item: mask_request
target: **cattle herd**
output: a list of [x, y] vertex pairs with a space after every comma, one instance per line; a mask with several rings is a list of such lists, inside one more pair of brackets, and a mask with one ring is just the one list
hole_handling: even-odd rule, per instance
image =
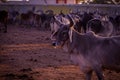
[[37, 11], [35, 14], [32, 10], [28, 10], [27, 12], [21, 13], [18, 11], [11, 11], [1, 10], [0, 13], [0, 32], [5, 32], [6, 34], [7, 30], [7, 26], [10, 24], [14, 25], [18, 24], [19, 25], [24, 25], [30, 27], [37, 27], [38, 29], [41, 28], [45, 30], [46, 29], [50, 29], [49, 25], [50, 26], [51, 17], [53, 17], [53, 13], [52, 10], [49, 10], [45, 12], [41, 11]]
[[8, 12], [4, 11], [0, 11], [0, 25], [1, 23], [3, 27], [4, 26], [3, 28], [5, 33], [7, 32], [7, 22], [8, 16]]
[[[81, 71], [86, 75], [86, 80], [91, 80], [93, 70], [95, 72], [98, 78], [98, 80], [104, 80], [104, 76], [102, 70], [105, 69], [116, 70], [114, 71], [120, 72], [120, 37], [119, 33], [120, 29], [120, 15], [114, 18], [107, 16], [109, 15], [96, 13], [95, 14], [91, 13], [86, 13], [86, 12], [82, 15], [81, 15], [78, 13], [70, 13], [66, 15], [55, 16], [54, 19], [55, 20], [54, 23], [53, 34], [51, 35], [51, 39], [54, 40], [53, 46], [61, 46], [64, 50], [68, 52], [70, 56], [70, 58], [73, 62], [75, 64], [79, 66]], [[64, 23], [68, 22], [67, 23], [67, 24]], [[66, 19], [67, 17], [67, 21]], [[61, 16], [63, 17], [60, 17]]]
[[91, 80], [92, 72], [94, 71], [96, 74], [98, 78], [98, 80], [104, 80], [104, 77], [102, 71], [104, 69], [108, 69], [118, 71], [120, 71], [120, 14], [114, 16], [109, 16], [109, 14], [106, 14], [98, 12], [75, 12], [77, 13], [71, 12], [65, 15], [62, 11], [58, 14], [54, 14], [54, 12], [50, 10], [49, 12], [49, 10], [45, 12], [41, 11], [39, 12], [41, 13], [37, 14], [31, 11], [29, 11], [26, 13], [20, 13], [17, 11], [12, 12], [8, 12], [3, 10], [4, 11], [0, 11], [0, 21], [1, 25], [0, 26], [5, 26], [2, 28], [0, 28], [1, 31], [5, 30], [4, 31], [6, 34], [7, 32], [7, 25], [10, 24], [19, 24], [26, 25], [30, 27], [36, 27], [43, 30], [51, 30], [51, 40], [55, 41], [54, 42], [53, 45], [56, 46], [61, 46], [62, 48], [66, 47], [67, 52], [69, 53], [70, 57], [73, 62], [74, 63], [79, 66], [81, 70], [86, 76], [86, 80]]
[[[3, 27], [2, 30], [4, 27], [4, 32], [7, 32], [7, 25], [11, 24], [26, 25], [30, 27], [34, 27], [41, 28], [46, 30], [47, 29], [51, 30], [53, 32], [54, 25], [59, 26], [58, 23], [56, 25], [55, 18], [56, 16], [57, 20], [63, 24], [69, 24], [69, 21], [67, 17], [67, 14], [62, 13], [62, 12], [61, 10], [59, 14], [54, 14], [54, 11], [50, 10], [48, 10], [44, 12], [41, 10], [39, 10], [35, 12], [31, 10], [26, 11], [28, 12], [21, 13], [18, 11], [14, 11], [14, 10], [12, 11], [0, 10], [0, 27], [1, 25], [0, 29], [1, 31], [1, 27]], [[85, 33], [87, 32], [85, 31], [91, 30], [100, 35], [105, 36], [115, 35], [119, 34], [120, 26], [120, 14], [118, 14], [114, 16], [109, 16], [109, 14], [105, 14], [95, 11], [97, 12], [85, 12], [80, 11], [76, 12], [70, 12], [70, 15], [71, 13], [73, 19], [76, 24], [74, 25], [79, 26], [77, 30], [81, 31]], [[100, 33], [104, 33], [104, 35], [103, 35]]]

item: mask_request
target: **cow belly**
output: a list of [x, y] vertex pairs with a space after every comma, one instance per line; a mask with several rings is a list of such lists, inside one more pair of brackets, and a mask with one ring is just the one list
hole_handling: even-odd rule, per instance
[[82, 55], [78, 54], [71, 54], [70, 57], [71, 60], [74, 64], [79, 66], [82, 72], [83, 71], [85, 73], [91, 71], [92, 69], [90, 64], [89, 61], [86, 60]]
[[71, 61], [76, 65], [78, 65], [78, 59], [76, 54], [71, 54], [70, 57]]

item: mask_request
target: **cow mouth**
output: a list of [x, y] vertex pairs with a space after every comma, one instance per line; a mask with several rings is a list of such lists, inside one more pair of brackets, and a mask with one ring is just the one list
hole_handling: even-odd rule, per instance
[[62, 49], [66, 52], [68, 52], [69, 48], [68, 50], [68, 45], [66, 41], [65, 42], [57, 43], [52, 43], [55, 45], [53, 46], [55, 49], [58, 48]]
[[57, 42], [54, 42], [51, 44], [55, 47], [62, 47], [60, 48], [64, 47], [65, 43], [66, 45], [66, 41], [61, 41], [63, 42], [55, 41]]

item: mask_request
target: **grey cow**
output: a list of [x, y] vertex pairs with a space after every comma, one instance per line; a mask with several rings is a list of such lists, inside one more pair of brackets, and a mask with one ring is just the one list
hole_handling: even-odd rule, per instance
[[91, 80], [92, 73], [94, 70], [98, 78], [98, 80], [104, 80], [104, 75], [103, 77], [102, 69], [104, 68], [112, 70], [120, 71], [120, 36], [108, 37], [101, 37], [96, 35], [92, 32], [84, 33], [85, 34], [80, 33], [73, 28], [75, 27], [63, 26], [57, 31], [57, 32], [55, 36], [56, 38], [56, 42], [59, 46], [60, 44], [63, 48], [63, 46], [67, 46], [68, 50], [69, 54], [70, 52], [71, 59], [75, 64], [79, 65], [80, 68], [83, 73], [85, 73], [86, 77], [86, 80]]

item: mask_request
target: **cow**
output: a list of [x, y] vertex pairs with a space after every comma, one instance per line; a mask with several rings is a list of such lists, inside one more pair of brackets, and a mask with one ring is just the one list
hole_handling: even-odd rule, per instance
[[62, 25], [58, 30], [55, 36], [56, 40], [56, 44], [62, 47], [66, 46], [67, 48], [67, 50], [70, 56], [70, 58], [73, 62], [74, 63], [79, 66], [81, 70], [86, 76], [86, 80], [91, 80], [93, 70], [95, 72], [98, 78], [98, 80], [104, 80], [104, 78], [102, 70], [104, 69], [108, 69], [118, 71], [120, 71], [120, 36], [104, 37], [96, 35], [93, 31], [90, 31], [86, 33], [81, 33], [77, 31], [74, 27], [74, 25]]
[[[4, 25], [4, 33], [7, 33], [7, 24], [8, 16], [8, 12], [4, 10], [1, 10], [0, 13], [0, 23]], [[1, 26], [2, 26], [2, 25], [1, 24]]]
[[32, 23], [30, 25], [37, 27], [38, 29], [45, 30], [49, 30], [50, 28], [50, 23], [51, 19], [53, 16], [54, 15], [52, 10], [48, 10], [44, 12], [42, 10], [39, 10], [35, 11], [30, 11], [26, 13], [24, 13], [22, 14], [23, 22], [27, 23], [24, 21], [28, 20], [28, 22]]
[[114, 34], [119, 35], [120, 35], [120, 14], [118, 15], [116, 15], [114, 19], [115, 23], [115, 31], [116, 33]]
[[52, 10], [48, 10], [46, 11], [44, 12], [46, 13], [43, 12], [40, 14], [41, 24], [40, 26], [42, 30], [50, 30], [51, 25], [50, 27], [51, 23], [50, 25], [51, 22], [51, 19], [53, 19], [54, 13]]
[[120, 29], [120, 15], [117, 15], [115, 18], [116, 26], [119, 31]]
[[41, 17], [40, 14], [34, 14], [34, 26], [37, 27], [39, 28], [37, 29], [39, 29], [42, 23], [41, 21]]
[[20, 15], [19, 11], [13, 10], [14, 11], [9, 11], [8, 18], [8, 20], [9, 24], [15, 24], [19, 23], [19, 19]]
[[94, 14], [85, 12], [83, 15], [82, 22], [84, 32], [85, 34], [87, 30], [86, 26], [89, 20], [93, 19], [93, 15]]
[[32, 11], [28, 11], [27, 13], [21, 13], [20, 16], [21, 24], [25, 25], [34, 26], [35, 15], [34, 14]]
[[111, 22], [106, 14], [101, 14], [103, 15], [99, 15], [99, 18], [94, 18], [88, 21], [86, 28], [87, 27], [86, 31], [87, 29], [87, 31], [92, 30], [94, 33], [95, 31], [95, 34], [105, 37], [108, 36], [112, 36], [114, 28], [113, 25], [113, 23]]
[[65, 14], [64, 17], [62, 13], [62, 16], [60, 13], [59, 15], [55, 15], [51, 18], [50, 25], [51, 29], [50, 27], [51, 31], [51, 37], [50, 37], [52, 41], [53, 39], [53, 43], [51, 44], [55, 45], [54, 42], [53, 36], [55, 35], [57, 31], [60, 27], [62, 25], [66, 25], [70, 24], [70, 23], [69, 19], [65, 17]]
[[99, 19], [93, 19], [89, 21], [88, 21], [87, 25], [86, 28], [87, 26], [87, 31], [91, 30], [91, 31], [95, 32], [95, 34], [105, 37], [108, 36], [112, 36], [113, 32], [114, 29], [112, 28], [114, 28], [112, 23], [109, 21], [103, 21]]

